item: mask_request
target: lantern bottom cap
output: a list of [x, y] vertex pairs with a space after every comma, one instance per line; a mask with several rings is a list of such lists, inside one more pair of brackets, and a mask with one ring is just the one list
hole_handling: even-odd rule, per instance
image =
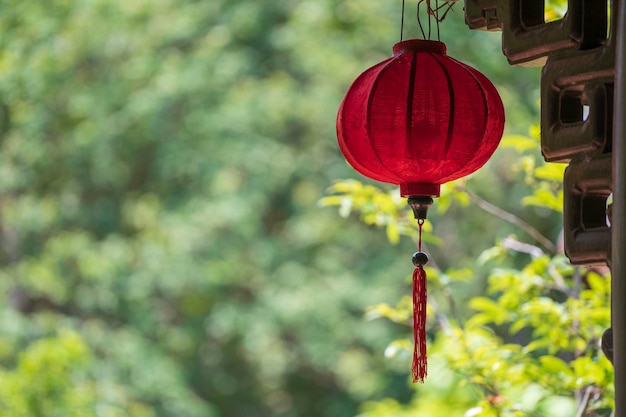
[[414, 183], [400, 183], [400, 192], [402, 197], [419, 196], [440, 197], [440, 184], [426, 183]]

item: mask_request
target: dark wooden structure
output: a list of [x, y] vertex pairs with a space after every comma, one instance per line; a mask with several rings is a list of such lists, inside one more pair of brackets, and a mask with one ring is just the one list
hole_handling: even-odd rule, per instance
[[545, 23], [545, 0], [465, 0], [465, 20], [470, 29], [502, 30], [502, 50], [511, 65], [543, 65], [541, 84], [541, 133], [542, 153], [547, 161], [568, 163], [564, 178], [564, 231], [565, 251], [572, 263], [582, 265], [605, 263], [612, 270], [612, 300], [611, 305], [612, 339], [602, 341], [610, 348], [612, 343], [615, 374], [616, 417], [626, 417], [626, 67], [626, 3], [619, 0], [568, 0], [568, 10], [562, 19]]

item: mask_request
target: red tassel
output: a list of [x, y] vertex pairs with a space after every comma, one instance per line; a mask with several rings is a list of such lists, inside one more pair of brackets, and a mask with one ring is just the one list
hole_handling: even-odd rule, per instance
[[427, 373], [426, 331], [426, 314], [427, 300], [426, 283], [427, 285], [426, 273], [422, 266], [417, 266], [413, 273], [413, 310], [414, 344], [414, 351], [412, 369], [413, 382], [419, 382], [423, 383]]

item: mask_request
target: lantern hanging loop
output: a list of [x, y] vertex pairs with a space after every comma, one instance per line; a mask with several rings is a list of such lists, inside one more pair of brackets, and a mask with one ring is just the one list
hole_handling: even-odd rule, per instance
[[[431, 18], [434, 18], [437, 32], [437, 40], [441, 42], [440, 31], [440, 24], [447, 16], [452, 9], [457, 0], [445, 1], [440, 5], [438, 0], [419, 0], [417, 4], [417, 13], [416, 13], [418, 25], [422, 35], [423, 39], [431, 40]], [[420, 6], [424, 3], [426, 3], [426, 11], [428, 18], [428, 35], [426, 35], [420, 16]], [[403, 9], [404, 7], [404, 0], [403, 2]], [[434, 1], [434, 8], [432, 4]]]

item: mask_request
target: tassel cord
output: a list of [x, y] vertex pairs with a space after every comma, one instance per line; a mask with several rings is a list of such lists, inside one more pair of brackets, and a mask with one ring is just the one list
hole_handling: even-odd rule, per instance
[[427, 374], [426, 330], [426, 316], [427, 298], [426, 285], [427, 281], [426, 277], [426, 273], [422, 265], [415, 268], [413, 275], [413, 308], [414, 342], [414, 349], [412, 370], [413, 382], [423, 382]]
[[418, 251], [414, 256], [413, 260], [416, 267], [413, 273], [413, 289], [412, 293], [413, 303], [413, 323], [414, 345], [412, 372], [413, 382], [424, 382], [427, 372], [426, 330], [427, 288], [427, 277], [423, 266], [428, 261], [428, 257], [421, 251], [422, 241], [422, 227], [424, 223], [424, 219], [418, 219], [419, 230], [418, 245]]

